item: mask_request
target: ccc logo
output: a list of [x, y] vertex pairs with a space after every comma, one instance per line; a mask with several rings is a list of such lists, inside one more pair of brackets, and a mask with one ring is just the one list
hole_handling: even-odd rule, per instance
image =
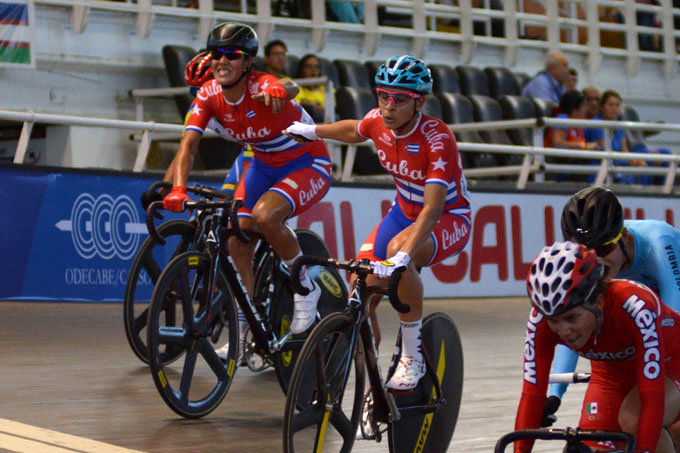
[[107, 194], [103, 194], [96, 197], [88, 193], [83, 193], [75, 201], [72, 208], [70, 220], [61, 220], [56, 224], [57, 228], [63, 231], [70, 231], [75, 249], [82, 258], [89, 259], [96, 255], [107, 260], [116, 257], [125, 260], [132, 258], [136, 252], [140, 239], [140, 234], [146, 234], [146, 225], [139, 222], [137, 210], [130, 197], [123, 195], [114, 198]]

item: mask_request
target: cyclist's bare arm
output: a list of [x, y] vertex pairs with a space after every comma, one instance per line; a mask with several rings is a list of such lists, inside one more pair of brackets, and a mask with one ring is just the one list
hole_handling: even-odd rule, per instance
[[[424, 206], [414, 222], [412, 231], [402, 245], [400, 251], [408, 254], [420, 265], [426, 264], [427, 260], [429, 256], [425, 258], [425, 262], [420, 262], [417, 256], [418, 247], [426, 242], [440, 218], [445, 202], [448, 188], [439, 184], [426, 184], [424, 194]], [[416, 256], [412, 255], [416, 252]]]
[[300, 91], [299, 87], [296, 82], [291, 79], [279, 79], [279, 82], [283, 85], [286, 90], [286, 99], [289, 100], [296, 98]]
[[188, 176], [193, 166], [194, 157], [198, 150], [202, 134], [192, 130], [186, 130], [180, 144], [178, 152], [166, 172], [164, 180], [171, 180], [174, 186], [186, 186]]
[[359, 122], [358, 120], [342, 120], [338, 122], [316, 126], [316, 133], [319, 138], [333, 139], [347, 143], [360, 143], [366, 141], [366, 138], [360, 135], [357, 130]]

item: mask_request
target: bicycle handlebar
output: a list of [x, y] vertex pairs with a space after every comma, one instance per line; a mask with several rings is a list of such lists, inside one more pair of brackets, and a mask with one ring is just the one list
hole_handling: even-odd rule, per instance
[[[301, 284], [299, 277], [301, 267], [304, 265], [316, 265], [349, 271], [349, 272], [361, 275], [373, 274], [374, 269], [374, 265], [355, 260], [340, 260], [309, 255], [303, 255], [296, 260], [290, 270], [291, 276], [291, 281], [293, 288], [298, 294], [305, 295], [309, 294], [309, 290]], [[410, 306], [403, 304], [399, 298], [397, 288], [403, 272], [406, 268], [399, 268], [394, 271], [389, 281], [388, 288], [388, 296], [391, 304], [399, 313], [406, 313], [410, 312]]]
[[[247, 243], [250, 241], [250, 237], [242, 230], [237, 218], [238, 210], [243, 204], [241, 199], [225, 201], [221, 200], [215, 201], [203, 199], [193, 202], [185, 202], [183, 206], [184, 210], [189, 209], [205, 210], [210, 209], [224, 208], [229, 210], [230, 223], [231, 229], [235, 232], [235, 236], [242, 242]], [[158, 232], [155, 225], [154, 219], [157, 210], [162, 209], [163, 205], [163, 201], [155, 201], [150, 204], [146, 213], [146, 220], [147, 228], [151, 237], [160, 245], [165, 245], [166, 241]], [[215, 189], [203, 188], [211, 191]]]
[[506, 446], [513, 442], [524, 439], [551, 440], [565, 440], [569, 442], [575, 442], [583, 440], [590, 441], [603, 441], [608, 440], [618, 442], [624, 442], [626, 445], [622, 453], [634, 453], [635, 447], [635, 438], [631, 435], [625, 432], [585, 430], [568, 428], [566, 429], [530, 429], [514, 431], [503, 436], [499, 439], [495, 446], [494, 453], [504, 453]]
[[566, 384], [575, 383], [586, 383], [590, 382], [590, 373], [560, 373], [556, 374], [550, 374], [549, 379], [549, 383], [568, 383]]
[[[224, 199], [228, 197], [228, 194], [217, 189], [200, 185], [187, 185], [186, 187], [187, 191], [204, 198], [213, 199], [213, 198]], [[156, 181], [150, 185], [146, 192], [149, 197], [160, 188], [166, 188], [170, 189], [174, 186], [171, 182], [165, 181]]]

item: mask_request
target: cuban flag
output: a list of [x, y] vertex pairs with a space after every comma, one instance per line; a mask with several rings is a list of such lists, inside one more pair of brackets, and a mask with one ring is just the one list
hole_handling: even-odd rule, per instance
[[26, 67], [34, 67], [34, 61], [32, 53], [33, 29], [33, 15], [32, 4], [27, 0], [20, 0], [4, 1], [0, 0], [0, 66], [20, 65]]
[[248, 110], [247, 112], [246, 110], [246, 115], [248, 119], [252, 119], [256, 117], [256, 113], [252, 110]]
[[409, 153], [417, 154], [418, 153], [420, 148], [420, 144], [414, 143], [406, 143], [406, 146], [405, 151]]

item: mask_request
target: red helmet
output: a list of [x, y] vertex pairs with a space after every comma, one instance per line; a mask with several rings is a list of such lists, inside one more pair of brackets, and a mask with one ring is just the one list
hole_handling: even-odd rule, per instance
[[184, 76], [186, 84], [192, 86], [201, 86], [213, 77], [211, 63], [211, 59], [210, 52], [205, 52], [197, 54], [185, 67]]

